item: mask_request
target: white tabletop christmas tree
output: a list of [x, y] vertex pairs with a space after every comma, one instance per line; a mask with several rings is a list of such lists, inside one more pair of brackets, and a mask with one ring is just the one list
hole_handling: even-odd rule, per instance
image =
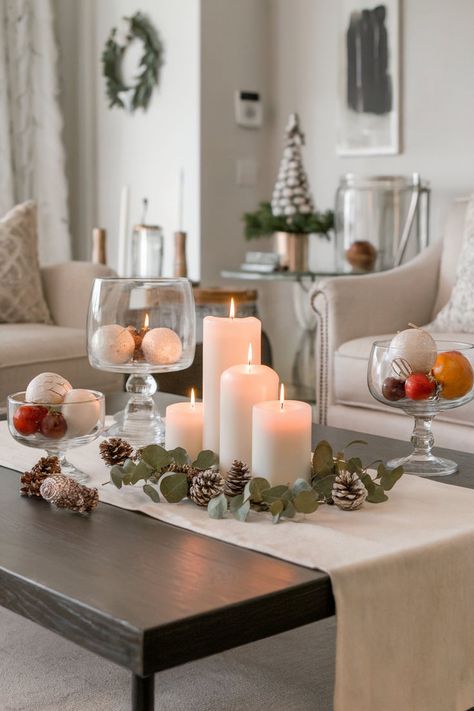
[[298, 214], [306, 215], [314, 212], [314, 205], [302, 159], [302, 147], [304, 143], [304, 135], [300, 127], [298, 113], [291, 113], [285, 130], [286, 134], [286, 143], [279, 169], [277, 181], [274, 187], [271, 204], [273, 216], [286, 216], [291, 217]]

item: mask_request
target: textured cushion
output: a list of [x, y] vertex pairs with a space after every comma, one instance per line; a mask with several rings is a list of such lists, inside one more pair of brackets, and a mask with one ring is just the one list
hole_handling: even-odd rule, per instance
[[474, 196], [472, 196], [467, 207], [463, 235], [463, 242], [458, 261], [456, 276], [456, 282], [452, 290], [449, 300], [438, 314], [430, 326], [430, 330], [439, 332], [450, 331], [456, 331], [464, 333], [474, 333]]
[[31, 379], [42, 371], [58, 372], [71, 382], [75, 388], [89, 388], [107, 392], [122, 389], [122, 376], [93, 369], [89, 364], [86, 349], [86, 337], [85, 330], [41, 324], [0, 324], [0, 408], [4, 405], [7, 395], [23, 390]]
[[36, 205], [32, 202], [27, 202], [13, 208], [0, 222], [0, 322], [7, 323], [51, 323], [51, 318], [43, 294], [37, 252], [37, 234]]
[[[341, 404], [404, 415], [403, 410], [385, 405], [374, 399], [368, 390], [367, 379], [368, 360], [373, 342], [380, 340], [388, 340], [395, 334], [385, 334], [378, 336], [371, 336], [355, 339], [342, 344], [335, 354], [334, 365], [334, 375], [335, 401], [337, 405]], [[436, 419], [442, 421], [456, 422], [461, 424], [474, 426], [474, 401], [464, 406], [440, 413]], [[474, 344], [474, 334], [456, 333], [432, 333], [435, 339], [450, 341], [464, 341]]]

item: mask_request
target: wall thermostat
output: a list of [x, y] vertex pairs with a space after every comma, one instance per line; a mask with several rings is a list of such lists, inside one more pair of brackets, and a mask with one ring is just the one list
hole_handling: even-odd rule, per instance
[[262, 104], [259, 92], [239, 90], [235, 91], [235, 120], [238, 125], [248, 128], [257, 128], [261, 126], [263, 121], [263, 111]]

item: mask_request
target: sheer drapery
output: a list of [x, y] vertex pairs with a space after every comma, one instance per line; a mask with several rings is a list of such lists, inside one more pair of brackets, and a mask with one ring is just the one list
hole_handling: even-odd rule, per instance
[[38, 205], [39, 253], [41, 263], [45, 264], [67, 260], [71, 257], [64, 150], [62, 139], [62, 120], [58, 99], [57, 54], [51, 0], [0, 0], [0, 214], [4, 214], [16, 203], [34, 198]]

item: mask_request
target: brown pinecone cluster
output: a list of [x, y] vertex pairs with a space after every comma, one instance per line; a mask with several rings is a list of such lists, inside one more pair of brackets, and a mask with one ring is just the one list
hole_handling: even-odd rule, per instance
[[197, 506], [206, 507], [211, 499], [224, 492], [224, 480], [218, 471], [213, 469], [199, 471], [193, 478], [189, 490], [189, 497]]
[[103, 460], [109, 467], [117, 464], [122, 464], [126, 460], [132, 457], [134, 451], [132, 446], [125, 440], [121, 438], [112, 437], [102, 442], [99, 447], [100, 455]]
[[60, 474], [46, 477], [40, 488], [40, 494], [42, 498], [58, 507], [81, 513], [89, 512], [96, 508], [98, 501], [98, 490], [95, 488], [89, 488], [80, 484], [71, 478]]
[[31, 471], [27, 471], [22, 474], [20, 480], [21, 484], [20, 493], [23, 496], [32, 496], [41, 498], [40, 488], [45, 479], [50, 476], [61, 472], [61, 469], [58, 457], [42, 457], [33, 467]]
[[244, 463], [238, 460], [233, 460], [232, 466], [229, 470], [225, 481], [224, 494], [228, 497], [233, 497], [242, 494], [246, 485], [252, 477], [249, 467]]

